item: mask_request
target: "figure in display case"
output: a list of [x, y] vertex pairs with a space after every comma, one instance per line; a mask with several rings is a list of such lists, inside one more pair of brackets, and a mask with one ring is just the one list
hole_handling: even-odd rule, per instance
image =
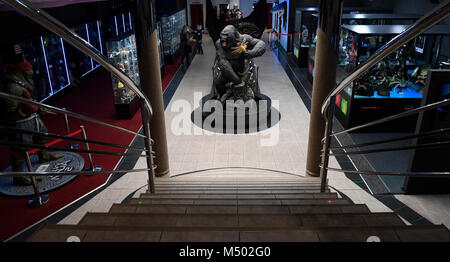
[[[126, 15], [124, 14], [114, 16], [109, 19], [109, 24], [107, 30], [107, 40], [106, 42], [107, 56], [112, 64], [125, 73], [136, 85], [140, 84], [138, 63], [137, 59], [136, 42], [133, 32], [131, 18], [132, 20], [131, 12]], [[123, 119], [129, 119], [135, 114], [139, 107], [139, 100], [133, 91], [126, 86], [114, 76], [112, 76], [112, 83], [113, 87], [115, 108], [117, 117]]]
[[[433, 68], [438, 68], [442, 66], [442, 53], [446, 52], [441, 42], [449, 37], [450, 28], [445, 25], [436, 25], [408, 43], [404, 45], [373, 66], [350, 84], [336, 98], [336, 104], [338, 108], [335, 115], [346, 129], [394, 114], [410, 110], [419, 106], [423, 97], [426, 77], [429, 70]], [[343, 25], [342, 36], [340, 50], [340, 59], [336, 73], [338, 82], [342, 80], [344, 76], [369, 59], [374, 53], [391, 39], [406, 29], [407, 25]], [[412, 131], [418, 116], [411, 116], [386, 125], [382, 125], [368, 129], [366, 131]]]

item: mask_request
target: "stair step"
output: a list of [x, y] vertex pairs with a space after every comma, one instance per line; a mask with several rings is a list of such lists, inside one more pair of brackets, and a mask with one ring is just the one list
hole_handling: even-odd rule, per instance
[[169, 194], [159, 193], [155, 194], [144, 193], [140, 194], [140, 198], [151, 199], [334, 199], [339, 197], [336, 193], [302, 193], [294, 194], [290, 193], [284, 194], [269, 194], [271, 193], [263, 194], [254, 194], [250, 193], [242, 194], [232, 194], [234, 193], [225, 194]]
[[163, 230], [156, 228], [143, 227], [93, 226], [69, 225], [45, 225], [36, 231], [27, 241], [30, 242], [66, 242], [67, 238], [71, 236], [78, 236], [82, 242], [157, 242], [161, 241], [174, 242], [286, 242], [320, 242], [337, 241], [366, 242], [368, 237], [373, 236], [378, 236], [382, 242], [396, 242], [400, 241], [407, 242], [417, 241], [424, 242], [450, 242], [450, 235], [448, 229], [443, 226], [400, 226], [372, 227], [352, 227], [350, 231], [348, 227], [315, 228], [317, 227], [300, 227], [293, 230], [272, 230], [248, 229], [244, 231], [240, 230], [209, 230], [193, 231], [192, 229], [170, 228]]
[[157, 183], [156, 186], [162, 188], [205, 188], [203, 187], [212, 188], [265, 188], [269, 187], [274, 188], [303, 188], [320, 187], [320, 183], [316, 183], [312, 184], [312, 183], [307, 184], [303, 183], [293, 184], [286, 184], [288, 183], [282, 184], [243, 184], [245, 185], [239, 184], [227, 184], [229, 185], [221, 184], [190, 184], [192, 185], [186, 184], [161, 184]]
[[294, 194], [303, 193], [320, 193], [320, 189], [303, 189], [293, 190], [283, 189], [279, 190], [265, 189], [253, 189], [255, 190], [247, 189], [242, 190], [234, 189], [221, 189], [223, 190], [215, 189], [194, 189], [190, 190], [188, 189], [184, 189], [172, 190], [174, 189], [166, 190], [161, 190], [156, 188], [154, 193], [162, 193], [173, 194], [177, 193], [182, 194], [212, 194], [210, 193], [219, 194], [285, 194], [290, 193]]
[[175, 200], [169, 199], [155, 199], [137, 198], [133, 198], [128, 202], [131, 204], [155, 204], [178, 205], [182, 204], [195, 205], [259, 205], [322, 205], [351, 204], [350, 200], [344, 199], [241, 199], [237, 200], [233, 199], [179, 199]]
[[276, 186], [291, 185], [289, 186], [296, 185], [320, 185], [320, 181], [300, 181], [257, 181], [247, 182], [237, 181], [233, 182], [231, 181], [227, 182], [219, 181], [210, 181], [212, 182], [202, 181], [195, 182], [189, 181], [159, 181], [155, 182], [155, 185], [167, 186], [168, 185], [181, 185], [200, 186], [204, 185], [225, 186], [259, 186], [272, 185]]
[[163, 227], [188, 227], [218, 229], [232, 229], [261, 227], [282, 228], [286, 228], [306, 226], [331, 227], [344, 226], [398, 226], [405, 225], [403, 221], [396, 215], [392, 213], [354, 214], [349, 213], [345, 214], [306, 214], [298, 215], [290, 214], [262, 215], [258, 214], [236, 215], [221, 215], [211, 214], [207, 215], [199, 214], [137, 214], [124, 214], [90, 213], [88, 212], [79, 223], [81, 225], [122, 226], [140, 226]]
[[140, 214], [224, 214], [232, 214], [236, 215], [247, 214], [309, 214], [332, 213], [370, 213], [370, 212], [366, 205], [332, 205], [324, 206], [326, 205], [282, 206], [253, 206], [249, 205], [245, 206], [219, 206], [215, 205], [195, 206], [159, 206], [132, 204], [113, 204], [108, 213], [115, 214], [119, 213], [124, 214], [142, 213]]

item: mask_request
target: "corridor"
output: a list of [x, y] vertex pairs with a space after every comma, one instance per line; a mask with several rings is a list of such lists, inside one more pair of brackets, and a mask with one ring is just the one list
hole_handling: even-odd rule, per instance
[[[309, 119], [309, 113], [274, 53], [267, 46], [264, 56], [254, 59], [259, 68], [259, 83], [262, 93], [270, 97], [274, 101], [278, 101], [277, 109], [281, 112], [280, 122], [274, 126], [259, 133], [247, 134], [219, 134], [203, 130], [193, 124], [191, 120], [191, 112], [200, 105], [197, 100], [194, 104], [194, 93], [198, 91], [197, 97], [201, 98], [210, 92], [212, 81], [212, 66], [214, 61], [215, 49], [211, 39], [208, 35], [204, 35], [204, 55], [196, 55], [193, 60], [172, 99], [165, 111], [166, 126], [170, 166], [170, 176], [156, 178], [156, 181], [167, 180], [179, 180], [188, 181], [197, 177], [208, 176], [211, 180], [225, 178], [237, 180], [259, 180], [290, 179], [296, 176], [305, 177], [305, 172]], [[59, 222], [59, 224], [76, 224], [88, 212], [107, 212], [114, 203], [122, 203], [126, 197], [138, 196], [147, 190], [147, 173], [141, 173], [127, 173]], [[355, 204], [365, 203], [372, 212], [391, 212], [393, 211], [348, 179], [341, 173], [329, 172], [329, 181], [330, 189], [333, 193], [337, 190], [350, 197]], [[146, 168], [146, 162], [144, 158], [140, 158], [134, 168]], [[330, 161], [330, 167], [339, 167], [337, 161], [331, 156]], [[199, 170], [205, 171], [195, 174], [190, 173]], [[189, 127], [182, 130], [173, 127]], [[273, 172], [269, 170], [281, 171], [286, 173]], [[271, 136], [277, 140], [268, 140]], [[244, 168], [227, 168], [229, 167], [246, 167]]]

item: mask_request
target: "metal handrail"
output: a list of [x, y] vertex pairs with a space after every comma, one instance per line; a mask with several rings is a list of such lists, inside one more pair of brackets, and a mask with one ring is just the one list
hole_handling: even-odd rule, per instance
[[[431, 177], [448, 177], [450, 176], [450, 172], [397, 172], [385, 172], [371, 171], [351, 170], [347, 170], [329, 167], [327, 167], [324, 169], [345, 173], [359, 174], [372, 175], [376, 175], [397, 176], [402, 176], [402, 177], [406, 176], [410, 177], [417, 176], [424, 177], [422, 176]], [[321, 168], [323, 168], [323, 165], [320, 165]]]
[[[51, 111], [63, 114], [66, 120], [66, 129], [68, 129], [67, 120], [67, 115], [83, 120], [88, 121], [113, 128], [145, 138], [146, 150], [146, 155], [138, 155], [146, 157], [148, 166], [148, 182], [149, 192], [154, 193], [154, 171], [156, 167], [153, 162], [154, 154], [152, 150], [152, 144], [155, 142], [151, 139], [150, 128], [150, 120], [154, 114], [149, 100], [139, 88], [126, 74], [109, 62], [107, 58], [98, 50], [88, 42], [43, 10], [32, 5], [30, 1], [26, 0], [0, 0], [2, 2], [14, 10], [29, 18], [60, 37], [73, 46], [100, 64], [122, 83], [129, 88], [140, 98], [142, 107], [144, 107], [142, 114], [142, 121], [144, 132], [144, 136], [138, 133], [130, 130], [101, 121], [82, 115], [34, 101], [24, 99], [4, 93], [0, 93], [0, 97], [19, 101], [37, 106], [40, 108], [46, 108]], [[48, 200], [48, 196], [42, 198], [35, 179], [32, 175], [33, 187], [37, 198], [30, 201], [31, 206], [41, 206]], [[28, 152], [25, 152], [27, 165], [30, 172], [28, 174], [34, 174]], [[109, 173], [118, 173], [113, 171], [100, 171], [95, 169], [92, 171], [86, 171], [90, 174]], [[95, 153], [97, 152], [89, 150], [88, 144], [86, 144], [87, 149], [86, 151], [90, 159], [90, 153]], [[132, 154], [120, 154], [123, 156]], [[86, 140], [85, 133], [83, 139]], [[97, 153], [106, 153], [98, 151]], [[77, 151], [82, 153], [82, 150]]]
[[448, 105], [450, 105], [450, 99], [444, 99], [444, 100], [423, 106], [407, 111], [406, 111], [380, 119], [364, 124], [357, 126], [338, 132], [329, 135], [332, 137], [342, 134], [350, 132], [364, 128], [372, 126], [391, 121], [393, 120], [402, 118], [423, 112], [440, 107]]
[[38, 132], [29, 130], [14, 128], [6, 126], [0, 126], [0, 130], [4, 130], [21, 133], [30, 134], [40, 136], [48, 137], [66, 140], [80, 142], [85, 143], [96, 144], [106, 146], [119, 148], [131, 150], [142, 151], [146, 151], [147, 153], [147, 149], [143, 148], [134, 147], [130, 146], [126, 146], [113, 143], [109, 143], [101, 141], [71, 137], [52, 133], [44, 132]]
[[82, 175], [86, 176], [89, 175], [100, 174], [121, 173], [127, 173], [148, 171], [152, 169], [148, 168], [142, 168], [142, 169], [120, 170], [108, 170], [86, 171], [82, 171], [60, 172], [46, 172], [48, 171], [40, 172], [0, 172], [0, 177], [4, 177], [33, 176], [63, 176]]
[[[321, 113], [325, 120], [325, 134], [322, 140], [323, 147], [321, 157], [320, 171], [321, 183], [321, 192], [325, 192], [327, 184], [327, 171], [330, 170], [344, 172], [347, 170], [328, 168], [330, 154], [330, 146], [331, 138], [341, 134], [393, 120], [426, 111], [443, 105], [450, 104], [450, 100], [445, 100], [411, 110], [373, 121], [372, 122], [334, 133], [332, 131], [334, 113], [332, 106], [332, 99], [355, 80], [377, 63], [402, 46], [418, 36], [436, 24], [447, 18], [450, 14], [450, 0], [447, 0], [421, 18], [387, 43], [374, 53], [375, 54], [363, 64], [357, 68], [339, 83], [339, 85], [330, 92], [322, 104]], [[346, 152], [345, 155], [366, 153], [383, 152], [400, 148], [390, 148], [382, 150], [373, 150]], [[358, 174], [381, 175], [386, 174], [389, 172], [357, 171]], [[435, 172], [423, 172], [420, 174], [435, 175]], [[444, 172], [446, 177], [450, 174], [448, 172]], [[408, 173], [399, 174], [397, 173], [393, 175], [404, 175]], [[422, 145], [423, 148], [431, 145]], [[341, 155], [341, 153], [336, 153], [333, 155]], [[432, 146], [441, 146], [435, 144]], [[438, 173], [441, 175], [444, 173]]]
[[326, 114], [327, 109], [331, 103], [331, 99], [340, 92], [347, 86], [350, 84], [362, 74], [397, 49], [438, 23], [445, 19], [450, 13], [450, 0], [448, 0], [441, 4], [406, 29], [383, 46], [372, 55], [372, 57], [359, 67], [357, 68], [344, 79], [338, 85], [327, 97], [323, 102], [321, 111], [324, 118], [328, 118]]
[[62, 109], [35, 101], [2, 92], [0, 92], [0, 98], [4, 98], [9, 99], [36, 106], [40, 108], [44, 108], [56, 113], [58, 113], [66, 115], [82, 120], [86, 121], [105, 126], [116, 129], [141, 137], [145, 137], [145, 135], [143, 135], [137, 132], [118, 126], [105, 122], [86, 116], [76, 113], [63, 109]]
[[354, 148], [365, 147], [373, 145], [383, 144], [388, 143], [400, 141], [417, 138], [421, 138], [425, 137], [436, 136], [450, 132], [450, 128], [446, 128], [444, 129], [440, 129], [427, 132], [425, 132], [418, 134], [404, 136], [396, 138], [379, 140], [365, 143], [356, 144], [331, 147], [327, 148], [330, 150], [335, 150], [350, 149]]
[[144, 101], [145, 107], [147, 111], [149, 119], [151, 119], [153, 115], [152, 107], [149, 100], [132, 80], [123, 72], [118, 68], [111, 64], [103, 54], [88, 42], [82, 38], [59, 21], [40, 8], [33, 6], [28, 0], [0, 0], [15, 10], [20, 12], [37, 23], [59, 36], [85, 54], [92, 58], [110, 72], [135, 93], [140, 98]]
[[23, 148], [30, 148], [54, 150], [58, 150], [72, 152], [98, 154], [116, 156], [122, 156], [143, 157], [149, 157], [149, 155], [133, 154], [125, 153], [111, 152], [107, 151], [89, 150], [79, 149], [63, 147], [48, 146], [44, 145], [24, 143], [13, 142], [5, 141], [0, 141], [0, 146], [13, 146]]

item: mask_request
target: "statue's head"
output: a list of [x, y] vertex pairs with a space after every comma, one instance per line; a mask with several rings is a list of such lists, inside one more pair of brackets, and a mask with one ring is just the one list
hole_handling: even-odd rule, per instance
[[27, 61], [24, 61], [17, 64], [17, 66], [18, 71], [20, 71], [26, 78], [31, 79], [33, 76], [33, 68], [31, 63]]
[[228, 49], [235, 45], [239, 42], [240, 35], [237, 29], [232, 25], [227, 25], [222, 31], [220, 35], [220, 40], [222, 48], [224, 48]]

